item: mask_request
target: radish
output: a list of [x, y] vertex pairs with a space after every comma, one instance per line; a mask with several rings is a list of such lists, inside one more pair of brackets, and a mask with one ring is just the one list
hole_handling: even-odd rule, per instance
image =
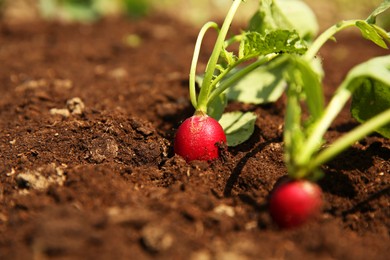
[[320, 214], [322, 206], [322, 192], [320, 187], [315, 183], [305, 180], [290, 180], [290, 181], [283, 183], [275, 188], [271, 196], [269, 203], [269, 211], [272, 218], [277, 225], [282, 228], [292, 228], [300, 226]]
[[[279, 59], [286, 59], [282, 69], [286, 86], [286, 105], [283, 140], [284, 148], [284, 157], [289, 179], [294, 180], [277, 187], [271, 197], [269, 203], [270, 215], [279, 226], [285, 228], [295, 227], [303, 224], [311, 218], [319, 213], [322, 203], [321, 190], [317, 185], [303, 179], [316, 181], [323, 177], [322, 166], [366, 136], [374, 132], [378, 132], [385, 137], [390, 138], [390, 69], [390, 56], [375, 57], [352, 68], [327, 102], [324, 94], [323, 77], [322, 72], [316, 64], [316, 56], [323, 45], [337, 33], [345, 29], [355, 26], [361, 31], [363, 38], [370, 40], [381, 47], [388, 49], [389, 37], [383, 33], [384, 29], [375, 24], [377, 16], [390, 8], [390, 1], [386, 0], [375, 9], [366, 20], [345, 20], [330, 27], [320, 35], [307, 47], [307, 51], [302, 55], [284, 55]], [[352, 129], [331, 143], [326, 143], [325, 135], [332, 124], [347, 103], [352, 97], [351, 110], [353, 116], [362, 124]]]
[[175, 137], [174, 148], [175, 153], [183, 157], [186, 161], [201, 160], [207, 161], [215, 159], [219, 157], [219, 144], [226, 144], [226, 136], [220, 124], [214, 119], [206, 115], [194, 115], [183, 122], [178, 129]]
[[[212, 106], [212, 102], [218, 95], [213, 96], [217, 87], [223, 76], [216, 79], [214, 74], [219, 66], [217, 64], [225, 45], [225, 40], [234, 16], [241, 2], [242, 1], [234, 1], [231, 6], [220, 30], [215, 22], [209, 22], [204, 25], [199, 33], [196, 43], [190, 70], [189, 81], [189, 90], [191, 102], [195, 109], [194, 115], [183, 122], [177, 130], [174, 142], [174, 149], [175, 153], [183, 157], [187, 162], [195, 160], [201, 160], [206, 161], [213, 160], [219, 157], [219, 146], [227, 143], [226, 136], [222, 127], [216, 120], [207, 114]], [[201, 44], [203, 37], [206, 31], [211, 28], [218, 30], [218, 35], [203, 78], [199, 95], [197, 95], [195, 86], [196, 70]]]

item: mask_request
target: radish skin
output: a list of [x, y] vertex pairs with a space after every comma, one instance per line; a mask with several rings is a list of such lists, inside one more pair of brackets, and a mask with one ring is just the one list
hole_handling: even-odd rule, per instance
[[276, 187], [271, 195], [269, 203], [269, 212], [274, 222], [281, 228], [291, 228], [298, 227], [306, 223], [320, 214], [323, 202], [322, 201], [322, 192], [320, 187], [316, 184], [306, 180], [291, 180]]
[[187, 162], [195, 160], [210, 161], [218, 158], [220, 153], [220, 144], [226, 144], [226, 136], [220, 124], [214, 119], [206, 115], [194, 115], [183, 122], [177, 130], [174, 142], [174, 149], [175, 153], [183, 157]]

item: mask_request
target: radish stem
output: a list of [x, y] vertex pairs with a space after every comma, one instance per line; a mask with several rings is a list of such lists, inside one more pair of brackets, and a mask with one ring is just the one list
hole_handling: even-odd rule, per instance
[[197, 107], [196, 90], [195, 82], [196, 74], [196, 68], [198, 61], [202, 41], [203, 41], [204, 36], [208, 29], [213, 28], [214, 28], [219, 31], [218, 25], [214, 22], [207, 22], [201, 29], [198, 35], [194, 50], [193, 58], [192, 59], [189, 77], [189, 86], [190, 96], [191, 102], [195, 109]]
[[196, 110], [200, 110], [206, 112], [207, 110], [207, 106], [209, 95], [211, 90], [211, 86], [212, 80], [220, 54], [223, 48], [227, 33], [231, 24], [235, 14], [238, 8], [241, 3], [241, 0], [234, 0], [233, 3], [228, 12], [219, 33], [213, 50], [207, 65], [204, 78], [202, 84], [202, 85], [197, 102]]

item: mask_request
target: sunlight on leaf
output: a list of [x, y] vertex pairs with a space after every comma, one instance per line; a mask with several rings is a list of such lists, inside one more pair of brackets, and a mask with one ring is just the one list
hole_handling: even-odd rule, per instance
[[369, 40], [370, 40], [379, 46], [383, 48], [388, 49], [388, 47], [385, 41], [386, 40], [390, 42], [390, 37], [384, 30], [379, 27], [371, 25], [364, 21], [358, 21], [357, 20], [356, 25], [360, 30], [362, 34], [363, 37]]
[[207, 114], [217, 120], [219, 120], [221, 117], [227, 104], [227, 98], [225, 93], [223, 93], [221, 94], [210, 102], [207, 109]]
[[[390, 108], [390, 86], [385, 85], [378, 81], [368, 79], [363, 82], [359, 88], [357, 88], [353, 95], [353, 101], [351, 105], [351, 110], [352, 116], [360, 122], [364, 122], [368, 120], [374, 116]], [[390, 125], [387, 125], [377, 130], [377, 132], [389, 138], [390, 138]]]
[[224, 113], [219, 121], [225, 132], [227, 139], [228, 146], [236, 146], [248, 140], [253, 133], [256, 119], [256, 115], [252, 112], [248, 112], [244, 113], [239, 111], [234, 111], [236, 112]]
[[[390, 108], [390, 55], [386, 56], [374, 58], [353, 68], [348, 75], [344, 84], [353, 92], [352, 98], [351, 111], [352, 114], [355, 119], [362, 123], [368, 120], [378, 114]], [[377, 130], [377, 132], [390, 139], [390, 126], [389, 124]]]
[[248, 74], [243, 78], [227, 90], [227, 95], [229, 100], [233, 100], [238, 101], [245, 103], [260, 104], [274, 102], [281, 96], [286, 87], [286, 83], [283, 79], [283, 66], [278, 66], [274, 68], [269, 68], [269, 66], [265, 66], [257, 69]]
[[240, 43], [243, 45], [242, 49], [242, 53], [243, 57], [254, 56], [266, 55], [270, 53], [277, 53], [281, 52], [286, 53], [292, 53], [303, 54], [307, 49], [304, 42], [300, 38], [298, 34], [294, 31], [282, 30], [275, 30], [263, 35], [257, 32], [250, 32], [245, 35], [243, 41]]
[[384, 0], [370, 15], [366, 20], [366, 22], [370, 24], [374, 24], [376, 21], [376, 17], [380, 14], [384, 12], [388, 9], [390, 8], [390, 0]]
[[311, 41], [317, 33], [319, 29], [318, 23], [315, 14], [305, 2], [298, 0], [282, 1], [284, 0], [264, 0], [260, 2], [260, 6], [259, 11], [254, 14], [250, 21], [248, 30], [257, 32], [262, 34], [277, 29], [292, 30], [296, 30], [302, 39], [309, 41]]

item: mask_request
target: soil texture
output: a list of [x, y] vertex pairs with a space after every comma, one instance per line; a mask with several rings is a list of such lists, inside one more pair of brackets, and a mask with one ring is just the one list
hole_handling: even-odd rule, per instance
[[[285, 100], [265, 105], [229, 104], [228, 110], [253, 111], [258, 116], [254, 134], [247, 142], [226, 151], [222, 159], [210, 163], [197, 161], [189, 164], [173, 153], [172, 144], [175, 131], [181, 121], [193, 113], [188, 96], [188, 73], [198, 29], [162, 15], [155, 15], [142, 20], [108, 19], [92, 24], [66, 24], [35, 22], [16, 24], [0, 22], [0, 259], [284, 259], [387, 259], [390, 254], [390, 141], [374, 134], [357, 143], [323, 168], [325, 176], [319, 183], [324, 192], [325, 204], [320, 218], [298, 229], [281, 230], [272, 223], [267, 211], [267, 198], [275, 183], [286, 174], [283, 158], [282, 136]], [[326, 92], [328, 98], [351, 67], [372, 57], [389, 53], [351, 31], [337, 37], [338, 42], [329, 42], [321, 52], [324, 63]], [[346, 107], [326, 134], [326, 140], [330, 143], [357, 125]], [[204, 44], [199, 71], [204, 68], [213, 45], [212, 32]], [[129, 46], [128, 35], [133, 35]]]

